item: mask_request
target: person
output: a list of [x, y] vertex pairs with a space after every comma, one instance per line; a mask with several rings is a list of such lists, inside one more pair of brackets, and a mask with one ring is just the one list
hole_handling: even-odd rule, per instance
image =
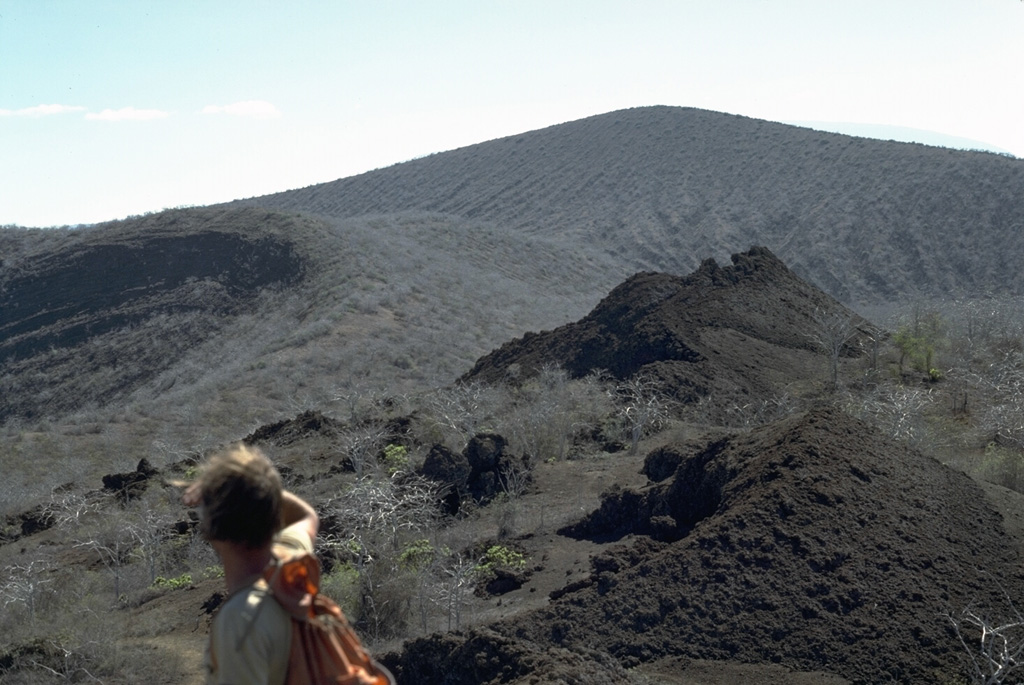
[[181, 499], [186, 506], [199, 508], [199, 530], [213, 548], [223, 565], [227, 596], [214, 617], [204, 659], [207, 685], [281, 685], [285, 682], [291, 640], [292, 620], [273, 597], [262, 575], [279, 547], [312, 553], [319, 526], [318, 515], [308, 503], [282, 487], [280, 476], [270, 460], [256, 448], [238, 444], [211, 457], [202, 469], [198, 479], [186, 487]]

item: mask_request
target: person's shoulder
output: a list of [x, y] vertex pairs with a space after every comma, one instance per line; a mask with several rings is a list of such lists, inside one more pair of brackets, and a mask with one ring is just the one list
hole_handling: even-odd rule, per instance
[[314, 552], [314, 543], [308, 532], [302, 524], [296, 524], [286, 527], [278, 532], [274, 539], [274, 546], [281, 546], [286, 548], [291, 552], [305, 552], [311, 554]]
[[262, 599], [270, 594], [269, 586], [261, 580], [257, 580], [256, 582], [241, 589], [230, 595], [224, 602], [224, 608], [232, 607], [241, 610], [253, 610], [264, 600]]
[[263, 581], [234, 593], [219, 609], [214, 619], [212, 630], [221, 649], [228, 652], [236, 652], [243, 649], [247, 643], [272, 644], [282, 640], [287, 644], [290, 640], [290, 617], [275, 599]]
[[260, 582], [231, 595], [218, 610], [214, 620], [214, 631], [226, 640], [226, 644], [236, 644], [254, 630], [265, 630], [270, 626], [287, 626], [288, 616], [273, 597], [265, 583]]
[[255, 614], [263, 597], [267, 594], [267, 590], [256, 585], [252, 585], [232, 593], [226, 598], [218, 609], [214, 619], [223, 623], [227, 619], [232, 619], [239, 617], [251, 616]]

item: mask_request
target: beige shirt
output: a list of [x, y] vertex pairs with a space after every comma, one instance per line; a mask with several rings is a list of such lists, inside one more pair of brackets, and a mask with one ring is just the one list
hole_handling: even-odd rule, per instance
[[[261, 580], [253, 585], [235, 592], [220, 607], [213, 621], [204, 659], [207, 685], [283, 685], [286, 675], [292, 632], [291, 618], [272, 596], [265, 581]], [[276, 536], [274, 544], [312, 553], [313, 544], [307, 533], [292, 526], [283, 530]]]

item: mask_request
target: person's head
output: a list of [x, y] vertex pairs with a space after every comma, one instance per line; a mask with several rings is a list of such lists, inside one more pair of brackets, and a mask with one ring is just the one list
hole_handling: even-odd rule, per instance
[[201, 487], [201, 504], [200, 531], [207, 540], [237, 543], [250, 548], [258, 548], [268, 544], [280, 525], [282, 486], [279, 474], [268, 458], [256, 448], [238, 444], [211, 457], [202, 470], [199, 480]]

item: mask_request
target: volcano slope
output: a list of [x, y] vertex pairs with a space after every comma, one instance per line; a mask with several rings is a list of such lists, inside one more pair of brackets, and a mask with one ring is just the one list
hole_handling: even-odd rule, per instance
[[721, 267], [712, 259], [705, 260], [699, 269], [685, 277], [659, 273], [638, 273], [614, 289], [584, 319], [541, 334], [529, 333], [482, 357], [461, 380], [491, 382], [507, 379], [513, 367], [525, 378], [546, 365], [560, 365], [574, 378], [602, 370], [621, 380], [643, 374], [655, 379], [686, 403], [710, 396], [761, 399], [789, 391], [802, 394], [826, 374], [818, 341], [828, 320], [849, 324], [851, 336], [841, 351], [846, 357], [855, 355], [874, 327], [822, 291], [796, 276], [767, 248], [757, 247], [732, 256], [732, 266]]
[[[670, 444], [648, 455], [644, 469], [651, 479], [643, 488], [608, 492], [598, 510], [562, 531], [563, 535], [616, 542], [591, 559], [591, 576], [554, 593], [548, 606], [462, 634], [421, 638], [385, 659], [401, 679], [421, 683], [558, 682], [565, 674], [555, 654], [564, 649], [589, 665], [581, 672], [601, 672], [603, 682], [628, 682], [621, 671], [597, 665], [610, 654], [618, 665], [657, 674], [658, 682], [710, 682], [686, 678], [691, 666], [709, 661], [754, 665], [742, 677], [750, 683], [778, 682], [776, 668], [821, 674], [820, 682], [958, 682], [969, 671], [968, 656], [950, 620], [969, 608], [997, 623], [1015, 616], [1011, 602], [1024, 596], [1024, 583], [1016, 551], [1003, 530], [1002, 520], [973, 481], [927, 456], [892, 441], [839, 410], [822, 407], [753, 430], [710, 442], [696, 450]], [[971, 647], [978, 637], [965, 628]]]
[[259, 210], [192, 209], [175, 210], [82, 230], [57, 232], [42, 249], [15, 260], [4, 254], [0, 271], [0, 421], [15, 416], [28, 420], [73, 411], [89, 405], [110, 405], [175, 364], [188, 351], [213, 338], [234, 317], [257, 309], [261, 294], [295, 286], [304, 280], [310, 261], [301, 236], [324, 230], [318, 221]]
[[[420, 638], [386, 659], [400, 677], [417, 683], [564, 682], [631, 682], [628, 667], [661, 681], [685, 684], [716, 682], [954, 682], [968, 672], [968, 658], [951, 621], [969, 608], [997, 620], [1012, 617], [1024, 589], [1016, 548], [1004, 531], [1001, 517], [971, 479], [885, 436], [837, 409], [822, 406], [745, 433], [715, 433], [713, 438], [668, 443], [647, 455], [643, 470], [650, 481], [643, 488], [610, 490], [597, 510], [560, 533], [604, 545], [591, 559], [590, 577], [553, 591], [548, 605], [457, 635]], [[843, 351], [853, 355], [874, 327], [792, 273], [766, 248], [753, 248], [722, 268], [710, 259], [687, 278], [641, 272], [618, 287], [581, 321], [515, 340], [479, 360], [463, 381], [526, 377], [547, 364], [559, 364], [576, 377], [602, 368], [621, 380], [648, 373], [685, 401], [731, 394], [756, 401], [791, 390], [811, 401], [824, 374], [814, 329], [826, 317], [846, 318], [856, 331]], [[578, 666], [567, 670], [558, 650], [569, 650]], [[710, 664], [720, 680], [709, 680], [696, 664]], [[779, 669], [810, 680], [781, 679]]]
[[984, 293], [1024, 293], [1024, 273], [1014, 268], [1024, 251], [1024, 161], [996, 155], [858, 138], [693, 108], [654, 106], [615, 111], [425, 157], [332, 182], [242, 201], [248, 204], [335, 217], [351, 217], [425, 211], [490, 223], [505, 232], [536, 235], [584, 254], [610, 254], [623, 268], [620, 278], [639, 270], [689, 273], [705, 257], [724, 257], [754, 244], [767, 246], [796, 272], [845, 302], [881, 303], [901, 298], [965, 296]]

